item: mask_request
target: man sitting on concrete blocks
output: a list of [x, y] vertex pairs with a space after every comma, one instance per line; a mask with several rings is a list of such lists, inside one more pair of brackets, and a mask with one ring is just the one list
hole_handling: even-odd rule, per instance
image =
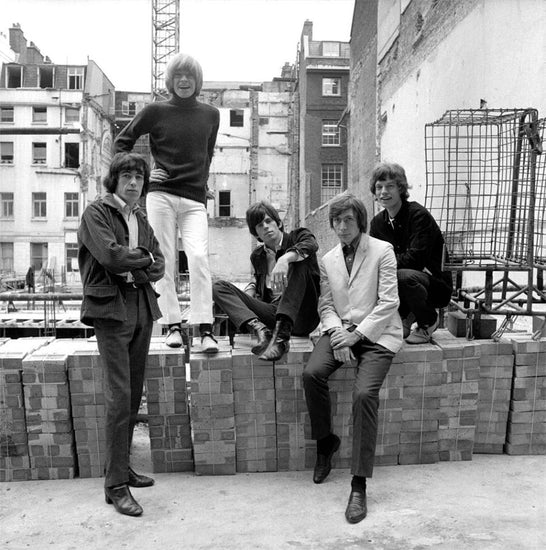
[[[449, 305], [453, 285], [451, 272], [444, 270], [443, 265], [447, 257], [443, 236], [435, 220], [426, 208], [414, 201], [409, 201], [408, 183], [405, 171], [400, 165], [393, 163], [381, 163], [373, 171], [370, 182], [370, 190], [384, 210], [378, 213], [371, 221], [370, 236], [389, 242], [393, 245], [397, 262], [398, 289], [400, 301], [400, 313], [403, 323], [405, 341], [409, 344], [429, 343], [440, 321], [436, 309]], [[415, 320], [418, 326], [411, 332], [411, 327]]]
[[306, 336], [315, 329], [319, 322], [317, 306], [320, 289], [320, 276], [316, 253], [319, 245], [312, 233], [304, 228], [298, 228], [288, 233], [283, 231], [283, 224], [276, 209], [267, 201], [259, 201], [249, 207], [245, 215], [250, 232], [260, 243], [251, 254], [250, 258], [254, 273], [254, 279], [243, 291], [228, 281], [221, 280], [213, 283], [213, 297], [215, 304], [221, 308], [240, 332], [248, 332], [257, 336], [258, 342], [251, 351], [266, 361], [278, 361], [289, 349], [290, 335]]
[[397, 289], [396, 260], [391, 244], [367, 236], [367, 215], [363, 202], [351, 194], [342, 194], [331, 200], [329, 207], [329, 221], [340, 242], [321, 259], [321, 293], [319, 304], [322, 335], [317, 343], [303, 372], [303, 383], [311, 424], [312, 438], [317, 441], [317, 455], [313, 478], [314, 483], [321, 484], [331, 471], [331, 459], [340, 446], [340, 438], [332, 432], [331, 406], [328, 379], [339, 368], [349, 368], [356, 363], [356, 377], [353, 391], [352, 414], [353, 419], [351, 480], [351, 491], [345, 515], [348, 522], [357, 523], [367, 515], [366, 494], [366, 478], [372, 477], [378, 427], [379, 392], [395, 354], [402, 345], [402, 325], [398, 310], [399, 302]]

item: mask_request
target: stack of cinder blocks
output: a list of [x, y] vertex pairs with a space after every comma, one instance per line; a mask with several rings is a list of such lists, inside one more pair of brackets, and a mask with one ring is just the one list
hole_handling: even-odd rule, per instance
[[435, 335], [435, 342], [443, 352], [439, 422], [439, 459], [443, 461], [472, 460], [472, 455], [476, 426], [480, 359], [480, 346], [478, 342], [456, 339], [446, 331], [438, 331]]
[[352, 450], [352, 436], [353, 432], [352, 413], [352, 397], [356, 373], [356, 367], [352, 363], [348, 362], [338, 368], [329, 378], [328, 383], [330, 391], [330, 398], [332, 410], [332, 431], [341, 438], [341, 442], [339, 452], [334, 455], [333, 466], [337, 468], [349, 468], [351, 464]]
[[394, 362], [391, 366], [382, 386], [379, 395], [378, 426], [375, 461], [375, 465], [397, 465], [399, 459], [403, 412], [403, 385], [405, 369], [403, 364], [399, 362]]
[[104, 426], [105, 406], [103, 368], [96, 343], [93, 339], [87, 340], [82, 339], [78, 341], [78, 346], [68, 358], [68, 374], [71, 393], [71, 402], [74, 432], [75, 437], [79, 471], [79, 476], [85, 478], [103, 476], [106, 443]]
[[70, 395], [67, 370], [67, 358], [75, 345], [75, 341], [59, 339], [33, 352], [23, 359], [23, 384], [31, 473], [32, 479], [66, 479], [75, 477], [77, 464], [75, 453], [74, 437], [70, 404]]
[[439, 414], [441, 394], [442, 364], [443, 351], [433, 344], [426, 344], [415, 346], [405, 344], [393, 359], [393, 365], [402, 364], [403, 371], [402, 404], [402, 423], [400, 435], [399, 464], [409, 464], [432, 463], [439, 461], [438, 432]]
[[274, 363], [275, 392], [277, 428], [277, 458], [279, 471], [308, 469], [313, 466], [316, 454], [316, 444], [311, 440], [310, 425], [304, 394], [302, 378], [303, 367], [307, 364], [312, 348], [312, 344], [308, 338], [291, 337], [290, 350], [280, 361]]
[[486, 340], [480, 340], [480, 371], [476, 430], [473, 451], [475, 453], [502, 454], [504, 450], [510, 402], [514, 359], [512, 343], [506, 339], [498, 341]]
[[257, 342], [246, 335], [235, 335], [232, 357], [233, 387], [236, 440], [236, 466], [237, 472], [254, 472], [277, 471], [277, 443], [275, 401], [274, 370], [273, 363], [261, 360], [251, 353], [251, 349]]
[[514, 337], [512, 341], [514, 352], [514, 373], [505, 452], [512, 455], [531, 454], [546, 454], [546, 339], [535, 341], [520, 337]]
[[198, 339], [194, 339], [190, 356], [191, 380], [191, 410], [195, 472], [204, 475], [215, 475], [236, 474], [234, 401], [232, 379], [232, 366], [231, 349], [227, 338], [219, 338], [220, 351], [212, 356], [201, 352]]
[[25, 403], [22, 379], [22, 362], [26, 355], [49, 343], [52, 338], [22, 338], [14, 340], [9, 340], [0, 347], [0, 481], [23, 481], [32, 479], [25, 412]]
[[152, 465], [153, 471], [158, 473], [188, 471], [193, 471], [193, 462], [186, 369], [183, 350], [169, 349], [163, 342], [163, 337], [152, 339], [149, 352], [146, 376], [146, 395]]

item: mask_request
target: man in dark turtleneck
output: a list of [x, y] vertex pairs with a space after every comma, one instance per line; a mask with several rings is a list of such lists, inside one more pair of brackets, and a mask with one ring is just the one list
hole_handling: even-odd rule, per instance
[[181, 315], [174, 280], [177, 250], [177, 235], [180, 230], [184, 250], [188, 259], [190, 286], [190, 324], [199, 325], [202, 348], [205, 353], [216, 353], [219, 347], [212, 333], [213, 314], [212, 309], [212, 287], [208, 255], [208, 223], [206, 209], [207, 182], [219, 125], [219, 111], [215, 107], [196, 101], [203, 83], [202, 68], [196, 60], [186, 54], [177, 54], [169, 63], [166, 70], [166, 86], [171, 95], [169, 101], [152, 103], [139, 112], [117, 137], [115, 144], [115, 151], [131, 151], [138, 137], [148, 134], [155, 163], [150, 179], [150, 186], [146, 201], [146, 207], [149, 220], [165, 257], [165, 277], [155, 285], [160, 296], [159, 304], [163, 317], [158, 322], [169, 326], [165, 344], [171, 347], [182, 346], [181, 327]]

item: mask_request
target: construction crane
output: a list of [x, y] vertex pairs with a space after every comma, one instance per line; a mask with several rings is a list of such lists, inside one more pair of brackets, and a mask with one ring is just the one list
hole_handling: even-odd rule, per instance
[[166, 89], [165, 82], [165, 74], [166, 66], [170, 58], [179, 51], [180, 31], [179, 20], [180, 22], [180, 0], [152, 0], [152, 80], [151, 84], [152, 96], [152, 100], [155, 101], [167, 98], [169, 94]]

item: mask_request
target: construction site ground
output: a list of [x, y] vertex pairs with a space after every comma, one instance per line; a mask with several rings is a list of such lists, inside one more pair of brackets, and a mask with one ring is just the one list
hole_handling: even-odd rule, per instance
[[[151, 488], [132, 490], [145, 511], [138, 519], [121, 515], [104, 501], [102, 478], [0, 483], [0, 549], [5, 550], [37, 549], [133, 550], [178, 549], [313, 549], [336, 550], [346, 549], [405, 550], [413, 549], [538, 550], [546, 546], [546, 456], [474, 455], [472, 461], [444, 462], [433, 464], [377, 467], [368, 485], [368, 517], [354, 526], [345, 521], [344, 512], [349, 492], [350, 472], [336, 468], [322, 485], [313, 485], [310, 471], [238, 474], [231, 476], [197, 476], [192, 473], [152, 474], [157, 483]], [[135, 470], [150, 474], [149, 446], [145, 426], [139, 425], [133, 452]]]

